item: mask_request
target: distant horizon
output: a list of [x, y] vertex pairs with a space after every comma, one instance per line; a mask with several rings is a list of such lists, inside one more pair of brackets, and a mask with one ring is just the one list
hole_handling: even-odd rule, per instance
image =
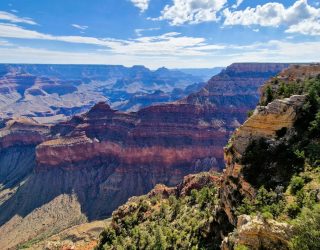
[[124, 65], [128, 67], [135, 65], [143, 65], [152, 69], [164, 66], [168, 68], [201, 68], [224, 67], [236, 61], [265, 62], [302, 62], [319, 61], [320, 49], [320, 0], [314, 0], [204, 0], [165, 0], [161, 1], [149, 0], [83, 0], [76, 4], [72, 1], [40, 1], [0, 0], [0, 63], [47, 64], [65, 64]]
[[298, 64], [319, 64], [320, 62], [273, 62], [267, 61], [269, 62], [234, 62], [225, 66], [200, 67], [170, 68], [171, 67], [162, 66], [155, 68], [148, 67], [145, 65], [141, 65], [137, 64], [135, 65], [115, 64], [98, 64], [90, 63], [86, 64], [82, 63], [67, 63], [69, 64], [63, 63], [12, 63], [0, 62], [0, 65], [47, 65], [66, 66], [116, 66], [114, 67], [119, 66], [127, 68], [138, 67], [144, 67], [152, 71], [155, 71], [162, 68], [165, 68], [169, 70], [185, 70], [202, 69], [202, 70], [206, 69], [211, 70], [209, 69], [226, 68], [234, 64]]

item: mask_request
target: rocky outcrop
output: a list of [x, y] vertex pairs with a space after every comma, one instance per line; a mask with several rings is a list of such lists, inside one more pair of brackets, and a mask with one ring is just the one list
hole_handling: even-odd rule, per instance
[[304, 104], [305, 96], [291, 96], [293, 97], [283, 100], [276, 100], [265, 107], [258, 106], [251, 117], [235, 132], [232, 138], [229, 142], [229, 146], [225, 147], [225, 157], [226, 167], [224, 171], [224, 180], [222, 186], [221, 198], [223, 203], [224, 209], [228, 216], [230, 221], [236, 224], [236, 217], [234, 213], [234, 210], [240, 203], [244, 197], [254, 198], [256, 190], [244, 175], [243, 170], [244, 166], [241, 162], [244, 153], [252, 141], [257, 141], [261, 138], [271, 140], [275, 140], [277, 137], [277, 131], [285, 130], [286, 131], [291, 129], [298, 118], [299, 110], [302, 106]]
[[287, 223], [283, 223], [272, 220], [268, 220], [264, 219], [260, 216], [252, 217], [248, 215], [241, 215], [238, 219], [236, 230], [228, 235], [223, 241], [221, 247], [222, 250], [232, 250], [240, 246], [245, 246], [251, 250], [268, 249], [289, 250], [289, 241], [292, 234], [291, 227]]
[[[243, 155], [251, 143], [260, 139], [267, 140], [269, 144], [275, 147], [281, 144], [280, 137], [287, 135], [289, 138], [295, 134], [294, 124], [299, 119], [303, 105], [306, 99], [305, 95], [294, 95], [289, 98], [281, 99], [277, 99], [273, 101], [266, 106], [257, 106], [252, 116], [238, 129], [235, 132], [225, 149], [225, 158], [226, 166], [224, 173], [221, 195], [222, 202], [224, 211], [226, 212], [230, 221], [235, 225], [238, 223], [235, 215], [235, 209], [241, 202], [244, 197], [251, 199], [254, 198], [256, 190], [254, 186], [255, 180], [249, 180], [245, 173], [255, 173], [256, 170], [247, 168], [243, 161]], [[310, 66], [299, 66], [298, 69], [304, 73], [294, 74], [292, 68], [279, 73], [283, 79], [290, 79], [291, 82], [296, 82], [297, 80], [294, 75], [303, 76], [304, 80], [317, 75], [320, 71], [319, 66], [310, 65], [311, 69], [307, 68]], [[269, 169], [268, 171], [273, 171], [272, 176], [273, 180], [278, 178], [279, 182], [284, 181], [277, 174], [276, 170]], [[259, 173], [251, 177], [259, 180]], [[265, 172], [265, 176], [269, 175]], [[311, 73], [308, 76], [307, 72]], [[263, 90], [267, 89], [264, 86]]]

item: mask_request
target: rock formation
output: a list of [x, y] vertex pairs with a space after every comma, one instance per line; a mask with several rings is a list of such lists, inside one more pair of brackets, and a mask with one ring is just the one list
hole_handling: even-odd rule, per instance
[[[175, 188], [168, 188], [164, 186], [159, 186], [149, 193], [154, 195], [164, 193], [159, 206], [174, 196], [182, 207], [178, 216], [174, 215], [176, 203], [163, 206], [163, 220], [169, 219], [170, 223], [163, 223], [157, 229], [163, 242], [157, 242], [158, 233], [150, 233], [148, 240], [164, 246], [168, 245], [180, 248], [180, 240], [173, 233], [177, 224], [181, 223], [179, 218], [185, 218], [186, 223], [183, 227], [191, 230], [183, 233], [190, 243], [189, 248], [221, 249], [225, 250], [240, 249], [293, 249], [299, 249], [307, 244], [313, 247], [307, 249], [318, 249], [319, 245], [318, 236], [320, 222], [319, 217], [319, 159], [320, 139], [319, 135], [320, 93], [320, 64], [294, 66], [282, 71], [280, 75], [267, 82], [260, 102], [265, 104], [267, 87], [272, 89], [271, 93], [273, 97], [266, 106], [257, 106], [251, 117], [235, 131], [224, 151], [226, 166], [222, 175], [217, 178], [214, 185], [219, 191], [217, 207], [211, 213], [211, 218], [206, 217], [207, 209], [205, 205], [203, 217], [197, 219], [207, 218], [207, 232], [197, 235], [200, 229], [194, 223], [193, 218], [188, 217], [189, 213], [203, 206], [203, 199], [197, 199], [197, 192], [190, 191], [205, 188], [207, 184], [201, 185], [201, 178], [202, 174], [188, 177]], [[132, 210], [122, 213], [123, 208], [127, 208], [131, 203], [126, 204], [114, 212], [112, 222], [105, 232], [113, 232], [112, 237], [106, 233], [100, 242], [100, 246], [129, 246], [136, 245], [140, 235], [151, 226], [155, 227], [155, 221], [154, 217], [159, 216], [156, 209], [148, 210], [141, 221], [139, 215], [133, 225], [126, 224], [127, 219], [135, 216], [138, 208], [150, 201], [143, 198], [134, 198], [135, 204]], [[278, 86], [280, 78], [285, 80], [291, 97], [284, 98], [288, 93], [282, 91]], [[186, 203], [181, 197], [181, 192], [172, 192], [180, 188], [187, 195], [191, 196]], [[289, 85], [298, 86], [291, 92]], [[125, 234], [119, 224], [126, 228]], [[121, 242], [122, 237], [126, 237], [126, 242]], [[210, 204], [213, 198], [205, 200]], [[209, 101], [210, 97], [199, 100]], [[153, 199], [149, 194], [148, 199]]]
[[252, 217], [248, 215], [239, 215], [236, 231], [232, 233], [222, 241], [221, 250], [233, 250], [235, 245], [240, 245], [245, 246], [251, 250], [270, 249], [289, 250], [289, 240], [292, 234], [290, 226], [286, 223], [278, 222], [274, 220], [266, 220], [260, 216]]
[[[36, 157], [31, 158], [31, 163], [25, 164], [27, 171], [23, 176], [21, 185], [16, 185], [14, 190], [1, 206], [0, 220], [1, 232], [10, 225], [15, 223], [16, 219], [27, 218], [30, 224], [34, 223], [33, 216], [36, 210], [40, 211], [44, 206], [53, 208], [57, 202], [62, 205], [66, 194], [73, 201], [71, 210], [61, 209], [62, 218], [72, 211], [77, 217], [66, 221], [65, 227], [74, 225], [84, 216], [90, 220], [104, 218], [130, 197], [147, 193], [159, 182], [170, 186], [177, 185], [185, 175], [213, 169], [220, 170], [223, 165], [223, 148], [232, 132], [247, 118], [247, 111], [253, 109], [258, 101], [258, 93], [260, 85], [271, 76], [276, 74], [287, 64], [234, 64], [217, 76], [212, 78], [203, 90], [177, 102], [149, 107], [133, 113], [125, 113], [113, 110], [110, 106], [102, 102], [98, 103], [87, 113], [50, 127], [50, 135], [37, 140]], [[24, 230], [24, 223], [20, 223], [21, 227], [16, 224], [12, 232]], [[51, 227], [61, 229], [59, 222], [53, 220]], [[48, 232], [39, 230], [40, 234], [36, 237], [41, 237]], [[1, 157], [15, 157], [10, 153]], [[30, 234], [29, 238], [35, 238], [34, 234]]]

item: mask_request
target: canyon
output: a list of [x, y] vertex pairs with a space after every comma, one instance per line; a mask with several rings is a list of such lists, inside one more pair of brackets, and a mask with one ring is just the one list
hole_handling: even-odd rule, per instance
[[[160, 68], [156, 70], [151, 70], [143, 66], [139, 66], [127, 67], [119, 65], [57, 65], [35, 64], [0, 64], [0, 110], [1, 118], [7, 118], [24, 116], [25, 117], [32, 117], [42, 123], [53, 123], [58, 121], [65, 120], [74, 115], [86, 112], [99, 101], [107, 102], [112, 108], [124, 111], [136, 111], [142, 108], [153, 104], [174, 101], [184, 97], [193, 92], [197, 91], [206, 84], [203, 77], [164, 68]], [[192, 71], [195, 75], [201, 69]]]
[[224, 155], [223, 148], [235, 129], [246, 120], [248, 111], [254, 109], [259, 100], [259, 90], [263, 83], [283, 70], [289, 64], [276, 64], [240, 63], [229, 66], [219, 74], [210, 79], [206, 86], [199, 91], [175, 102], [150, 106], [135, 112], [124, 112], [115, 110], [104, 102], [99, 102], [83, 115], [75, 115], [71, 119], [52, 125], [42, 123], [33, 117], [4, 119], [0, 133], [1, 150], [0, 161], [6, 163], [1, 165], [0, 208], [0, 238], [9, 239], [1, 243], [0, 248], [12, 247], [32, 239], [39, 239], [84, 222], [108, 217], [120, 205], [126, 202], [129, 197], [144, 194], [151, 190], [156, 184], [160, 183], [170, 186], [176, 185], [187, 175], [212, 169], [221, 171], [224, 165]]
[[257, 250], [262, 249], [319, 249], [320, 176], [319, 172], [320, 142], [319, 118], [320, 110], [320, 64], [290, 66], [264, 84], [259, 103], [250, 117], [235, 131], [224, 149], [225, 167], [222, 174], [212, 171], [186, 176], [175, 188], [158, 185], [146, 195], [132, 198], [113, 213], [111, 222], [102, 234], [97, 249], [112, 249], [136, 247], [140, 249], [167, 248], [190, 249], [220, 249], [224, 250], [241, 249]]

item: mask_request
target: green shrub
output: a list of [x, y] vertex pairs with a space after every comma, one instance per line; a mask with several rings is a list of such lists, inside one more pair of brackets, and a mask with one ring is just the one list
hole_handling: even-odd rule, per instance
[[302, 177], [298, 176], [293, 176], [290, 182], [290, 189], [291, 193], [295, 195], [298, 191], [302, 189], [304, 185], [304, 179]]
[[283, 212], [285, 205], [284, 201], [282, 196], [280, 196], [272, 190], [268, 191], [262, 186], [258, 191], [254, 199], [252, 200], [247, 199], [249, 198], [244, 198], [241, 205], [237, 207], [236, 213], [237, 215], [246, 214], [254, 214], [258, 212], [262, 213], [263, 217], [265, 214], [266, 218], [275, 218], [277, 217]]
[[262, 217], [266, 220], [269, 219], [273, 219], [273, 214], [268, 211], [262, 213]]
[[249, 248], [247, 246], [243, 245], [236, 245], [234, 249], [237, 250], [249, 250]]
[[270, 86], [268, 86], [266, 90], [266, 100], [264, 104], [266, 105], [271, 102], [273, 101], [274, 95], [272, 90]]
[[254, 112], [254, 110], [249, 110], [251, 111], [247, 111], [247, 116], [248, 118], [252, 116]]
[[286, 209], [286, 211], [289, 217], [293, 219], [293, 218], [297, 218], [295, 217], [300, 213], [301, 209], [296, 203], [293, 203], [289, 205]]
[[106, 249], [203, 249], [210, 249], [219, 247], [220, 242], [213, 239], [220, 236], [214, 234], [214, 230], [207, 230], [213, 228], [214, 218], [214, 210], [217, 203], [217, 194], [216, 189], [209, 185], [199, 190], [193, 189], [188, 196], [180, 197], [170, 196], [168, 199], [159, 197], [150, 199], [156, 205], [152, 206], [148, 206], [149, 203], [142, 199], [138, 202], [135, 211], [134, 209], [128, 214], [118, 217], [114, 213], [112, 223], [101, 235], [100, 248], [102, 245]]
[[293, 250], [319, 250], [320, 248], [320, 205], [318, 204], [311, 209], [305, 208], [303, 209], [301, 214], [293, 223], [293, 227], [294, 235], [291, 241], [291, 246]]

